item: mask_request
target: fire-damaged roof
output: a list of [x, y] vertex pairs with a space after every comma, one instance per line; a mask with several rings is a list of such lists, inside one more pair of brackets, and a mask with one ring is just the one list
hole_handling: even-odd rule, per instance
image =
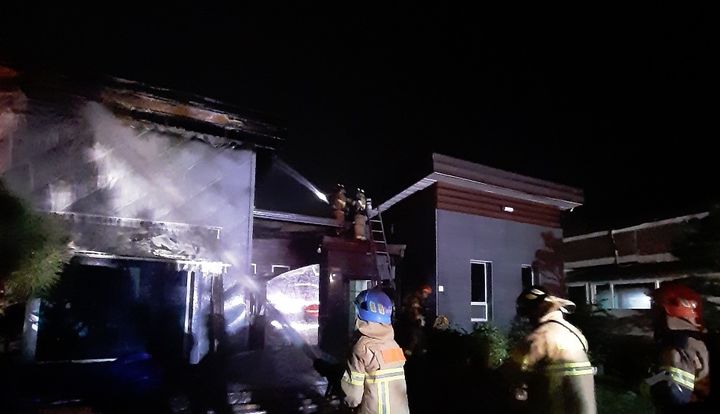
[[262, 147], [275, 148], [281, 143], [285, 134], [285, 129], [255, 117], [245, 116], [240, 109], [209, 98], [162, 89], [121, 79], [113, 79], [101, 93], [102, 101], [119, 113], [125, 113], [134, 119], [225, 138], [243, 143], [251, 143]]
[[102, 102], [119, 115], [124, 115], [134, 121], [153, 126], [162, 126], [168, 131], [179, 133], [191, 133], [201, 139], [205, 136], [217, 139], [225, 139], [231, 144], [248, 144], [273, 149], [282, 143], [286, 134], [285, 128], [278, 125], [278, 121], [213, 99], [185, 92], [157, 87], [139, 82], [113, 77], [70, 76], [44, 73], [36, 71], [18, 71], [0, 65], [3, 83], [11, 82], [21, 87], [27, 93], [56, 98], [60, 95], [79, 97]]

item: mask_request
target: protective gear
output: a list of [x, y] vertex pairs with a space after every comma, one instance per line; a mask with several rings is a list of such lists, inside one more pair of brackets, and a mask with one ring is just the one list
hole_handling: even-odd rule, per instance
[[656, 304], [662, 308], [667, 316], [680, 318], [686, 320], [699, 327], [702, 327], [702, 299], [699, 294], [686, 286], [674, 283], [664, 285], [653, 292], [653, 299]]
[[337, 233], [339, 236], [340, 230], [344, 227], [346, 218], [347, 208], [347, 200], [345, 188], [342, 184], [337, 184], [335, 191], [331, 197], [331, 204], [333, 211], [333, 217], [335, 218], [336, 224], [338, 227]]
[[450, 323], [448, 317], [444, 315], [439, 315], [435, 320], [433, 324], [433, 329], [440, 330], [442, 331], [446, 330], [450, 327]]
[[363, 189], [358, 188], [356, 193], [356, 197], [355, 204], [356, 213], [365, 214], [366, 206], [366, 197]]
[[531, 317], [535, 329], [513, 350], [507, 372], [510, 376], [515, 376], [514, 397], [528, 412], [547, 413], [568, 413], [593, 414], [597, 412], [594, 390], [594, 369], [587, 356], [588, 342], [579, 329], [565, 320], [562, 314], [575, 307], [572, 302], [549, 295], [546, 289], [534, 286], [525, 290], [517, 299], [518, 314]]
[[358, 188], [356, 195], [356, 199], [354, 203], [355, 208], [354, 223], [354, 229], [355, 239], [362, 240], [367, 240], [367, 208], [365, 195], [363, 190]]
[[359, 407], [356, 412], [362, 414], [404, 414], [409, 413], [406, 383], [404, 373], [405, 358], [402, 350], [393, 339], [394, 335], [392, 325], [380, 324], [358, 320], [357, 339], [353, 346], [351, 355], [347, 363], [347, 367], [341, 382], [341, 386], [346, 395], [345, 402], [351, 407]]
[[392, 324], [392, 314], [393, 304], [391, 299], [383, 292], [379, 289], [370, 289], [362, 292], [355, 298], [355, 304], [358, 318], [363, 321], [384, 324]]
[[653, 292], [654, 305], [657, 317], [655, 334], [658, 353], [657, 365], [652, 376], [646, 379], [645, 383], [650, 389], [650, 393], [656, 406], [660, 412], [701, 412], [701, 403], [708, 398], [710, 386], [709, 355], [704, 332], [701, 323], [701, 307], [702, 299], [699, 294], [684, 286], [675, 284], [667, 284]]
[[401, 336], [400, 340], [405, 350], [406, 355], [421, 355], [425, 353], [426, 343], [426, 336], [424, 331], [425, 321], [424, 302], [429, 293], [426, 288], [430, 285], [423, 285], [406, 297], [404, 304], [402, 323]]
[[[543, 313], [555, 308], [566, 314], [575, 312], [576, 304], [571, 301], [551, 295], [548, 292], [544, 287], [538, 286], [532, 286], [525, 289], [518, 297], [516, 301], [516, 308], [517, 314], [523, 317], [531, 317], [531, 315], [539, 311]], [[547, 311], [543, 312], [544, 307]]]
[[426, 294], [429, 295], [431, 294], [433, 290], [431, 286], [427, 284], [423, 284], [420, 289], [421, 292]]

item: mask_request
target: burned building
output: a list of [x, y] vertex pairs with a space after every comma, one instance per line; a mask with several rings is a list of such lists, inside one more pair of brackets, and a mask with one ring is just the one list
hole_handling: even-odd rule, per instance
[[207, 314], [224, 312], [229, 331], [241, 339], [248, 327], [243, 291], [250, 288], [256, 157], [259, 149], [272, 150], [282, 139], [283, 129], [270, 122], [240, 115], [239, 110], [199, 96], [187, 95], [119, 79], [86, 80], [8, 70], [3, 73], [4, 95], [12, 105], [3, 105], [0, 174], [7, 187], [39, 211], [61, 217], [72, 235], [73, 257], [56, 289], [65, 296], [29, 303], [25, 345], [28, 356], [56, 360], [103, 360], [141, 347], [142, 336], [132, 318], [154, 323], [172, 321], [172, 334], [183, 339], [186, 357], [197, 362], [209, 345], [204, 335]]
[[[109, 361], [123, 354], [144, 349], [152, 328], [162, 326], [162, 337], [171, 338], [174, 352], [195, 363], [210, 347], [206, 327], [208, 314], [224, 314], [227, 329], [237, 350], [264, 348], [268, 338], [293, 336], [305, 345], [322, 345], [340, 356], [352, 330], [353, 298], [360, 290], [392, 277], [390, 257], [399, 257], [402, 247], [338, 237], [337, 224], [323, 194], [273, 154], [285, 132], [273, 122], [209, 99], [119, 79], [87, 80], [24, 72], [4, 71], [5, 96], [11, 96], [13, 105], [3, 105], [3, 123], [0, 132], [1, 176], [7, 187], [37, 210], [61, 218], [71, 234], [73, 256], [49, 299], [31, 301], [27, 307], [24, 347], [27, 358], [42, 361]], [[284, 335], [273, 335], [278, 326]]]

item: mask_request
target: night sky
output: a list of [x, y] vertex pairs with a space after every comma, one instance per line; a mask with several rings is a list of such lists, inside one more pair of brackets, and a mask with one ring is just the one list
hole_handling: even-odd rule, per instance
[[328, 192], [336, 181], [365, 188], [373, 198], [383, 200], [407, 183], [398, 177], [435, 151], [480, 163], [584, 188], [587, 206], [576, 210], [568, 222], [570, 232], [616, 226], [703, 210], [720, 195], [716, 149], [717, 47], [711, 47], [711, 12], [679, 6], [638, 5], [604, 9], [578, 5], [507, 10], [465, 9], [445, 5], [372, 8], [357, 2], [354, 9], [337, 10], [299, 6], [287, 9], [131, 9], [97, 10], [93, 18], [64, 8], [1, 13], [0, 18], [0, 61], [47, 68], [64, 72], [115, 75], [213, 97], [271, 116], [288, 127], [287, 143], [278, 155]]

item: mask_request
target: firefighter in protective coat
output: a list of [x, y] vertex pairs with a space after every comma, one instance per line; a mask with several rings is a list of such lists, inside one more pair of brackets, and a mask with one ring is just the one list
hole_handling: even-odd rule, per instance
[[405, 358], [402, 350], [394, 340], [394, 333], [391, 323], [393, 304], [389, 297], [379, 289], [370, 289], [360, 293], [355, 300], [357, 314], [356, 325], [356, 338], [342, 379], [341, 386], [346, 395], [345, 401], [352, 408], [358, 407], [356, 413], [367, 414], [405, 414], [409, 412], [404, 371]]
[[432, 293], [432, 286], [423, 284], [406, 298], [404, 302], [404, 317], [405, 331], [403, 337], [403, 347], [406, 355], [409, 357], [415, 354], [424, 354], [426, 345], [424, 328], [426, 324], [425, 307], [425, 302]]
[[579, 329], [565, 320], [563, 314], [573, 312], [576, 306], [573, 302], [550, 295], [546, 289], [538, 286], [534, 286], [524, 290], [517, 299], [517, 311], [519, 316], [528, 318], [534, 329], [512, 353], [509, 372], [513, 374], [513, 396], [521, 412], [540, 413], [558, 413], [593, 414], [597, 413], [594, 389], [594, 369], [587, 356], [588, 342]]
[[338, 228], [337, 232], [339, 236], [342, 229], [344, 229], [346, 219], [346, 215], [348, 207], [348, 202], [345, 187], [341, 184], [337, 184], [334, 192], [331, 196], [331, 205], [333, 212], [333, 216], [336, 222]]
[[658, 363], [653, 375], [645, 381], [655, 404], [661, 413], [701, 413], [705, 407], [704, 403], [708, 400], [710, 387], [709, 356], [702, 319], [702, 299], [700, 295], [686, 286], [669, 282], [653, 292], [653, 311], [655, 327], [655, 338], [658, 352], [657, 359]]
[[354, 227], [354, 233], [355, 239], [362, 240], [367, 240], [367, 231], [366, 226], [368, 217], [367, 202], [365, 195], [364, 190], [357, 188], [356, 198], [353, 202], [354, 210], [354, 219], [353, 223]]

